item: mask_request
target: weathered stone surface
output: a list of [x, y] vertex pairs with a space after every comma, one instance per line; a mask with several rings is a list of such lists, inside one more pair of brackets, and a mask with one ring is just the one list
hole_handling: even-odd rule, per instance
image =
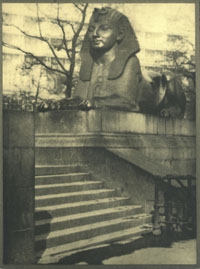
[[[53, 130], [53, 127], [45, 129], [40, 119], [45, 120], [49, 126], [54, 126], [55, 116], [54, 112], [43, 115], [39, 112], [37, 123], [36, 144], [38, 160], [45, 164], [49, 162], [53, 164], [54, 162], [63, 164], [67, 162], [73, 161], [74, 163], [83, 161], [88, 162], [96, 162], [96, 155], [89, 154], [90, 150], [82, 154], [79, 148], [99, 147], [129, 148], [137, 149], [146, 156], [157, 162], [158, 166], [161, 162], [165, 162], [166, 167], [171, 167], [171, 163], [179, 162], [179, 168], [175, 168], [181, 170], [181, 162], [184, 167], [182, 168], [185, 173], [193, 170], [196, 157], [195, 134], [195, 122], [185, 120], [160, 118], [150, 115], [146, 115], [138, 113], [103, 110], [84, 112], [72, 111], [63, 111], [61, 115], [68, 114], [68, 121], [73, 118], [76, 122], [73, 122], [72, 128], [65, 133], [63, 124], [56, 122], [57, 129]], [[67, 117], [65, 117], [65, 126], [70, 125], [67, 121]], [[76, 147], [76, 154], [71, 147]], [[185, 161], [187, 163], [186, 170], [184, 165]], [[77, 132], [73, 132], [73, 128], [76, 128]], [[85, 113], [85, 119], [83, 120], [83, 113]], [[38, 130], [43, 130], [43, 133], [38, 132]], [[95, 127], [95, 123], [98, 128], [99, 132]], [[71, 118], [70, 113], [75, 116]], [[53, 131], [50, 133], [46, 132], [49, 130]], [[94, 119], [97, 119], [96, 124]]]
[[22, 147], [8, 148], [8, 147], [4, 149], [3, 157], [4, 165], [4, 171], [3, 169], [4, 177], [4, 181], [7, 186], [12, 186], [30, 187], [34, 187], [34, 167], [35, 157], [34, 148], [20, 148]]
[[39, 164], [44, 164], [42, 165], [49, 164], [68, 164], [73, 165], [71, 164], [88, 163], [93, 163], [98, 164], [98, 163], [103, 161], [104, 157], [104, 149], [99, 147], [100, 148], [80, 147], [69, 147], [65, 148], [36, 148], [36, 165]]
[[17, 111], [5, 111], [3, 124], [4, 130], [3, 167], [4, 215], [4, 262], [10, 264], [29, 264], [33, 263], [35, 258], [34, 247], [34, 163], [35, 161], [34, 146], [35, 141], [34, 136], [34, 114], [32, 113]]
[[30, 229], [14, 231], [13, 230], [10, 234], [10, 238], [5, 243], [4, 256], [5, 254], [5, 263], [8, 264], [21, 264], [25, 265], [29, 264], [34, 264], [35, 262], [35, 258], [33, 254], [34, 252], [34, 244], [33, 246], [34, 238], [34, 231], [31, 227]]
[[56, 134], [50, 133], [52, 134], [36, 134], [36, 147], [84, 147], [82, 146], [91, 147], [122, 147], [127, 148], [131, 147], [136, 148], [154, 148], [156, 149], [161, 148], [165, 149], [172, 148], [172, 149], [177, 148], [183, 148], [187, 149], [191, 148], [195, 149], [195, 141], [194, 137], [190, 136], [175, 136], [170, 135], [166, 136], [158, 135], [139, 134], [113, 133], [94, 133], [74, 134], [54, 133]]
[[75, 133], [92, 132], [97, 132], [101, 131], [101, 113], [98, 111], [89, 111], [87, 112], [79, 111], [73, 110], [75, 111], [56, 111], [36, 114], [36, 133], [56, 133], [54, 132], [63, 133]]
[[4, 112], [3, 124], [4, 128], [4, 136], [3, 134], [4, 142], [4, 147], [34, 147], [34, 114], [29, 112], [17, 111], [8, 111]]
[[149, 134], [172, 135], [189, 135], [194, 136], [196, 131], [195, 130], [195, 123], [191, 121], [186, 120], [161, 118], [149, 115], [145, 115], [140, 113], [121, 112], [102, 111], [102, 132], [118, 132], [122, 133], [123, 132], [145, 134]]
[[43, 113], [38, 113], [36, 116], [36, 134], [55, 133], [71, 133], [75, 134], [94, 133], [125, 133], [144, 134], [175, 135], [179, 135], [194, 136], [196, 133], [195, 126], [195, 122], [187, 120], [164, 118], [162, 118], [150, 115], [145, 115], [140, 113], [126, 112], [121, 111], [99, 110], [92, 110], [88, 112], [78, 111], [55, 111]]
[[5, 190], [4, 195], [5, 206], [4, 207], [6, 212], [5, 213], [5, 218], [7, 225], [12, 231], [30, 228], [34, 226], [34, 193], [32, 188], [22, 188], [24, 187], [19, 188], [14, 186], [15, 187], [10, 187]]
[[88, 165], [95, 176], [96, 174], [99, 180], [100, 179], [104, 178], [106, 187], [113, 188], [117, 189], [119, 195], [126, 196], [130, 197], [131, 201], [135, 204], [139, 204], [145, 207], [149, 204], [151, 205], [154, 198], [154, 184], [153, 177], [149, 174], [132, 164], [112, 153], [106, 150], [105, 149], [104, 155], [104, 159], [102, 163], [102, 161], [97, 165], [90, 163]]
[[183, 175], [191, 175], [196, 176], [196, 159], [181, 159], [183, 160], [177, 159], [173, 160], [171, 159], [167, 159], [165, 160], [161, 160], [161, 164], [162, 164], [167, 167], [169, 167], [175, 171], [176, 171], [177, 174], [181, 173]]
[[125, 133], [129, 132], [136, 133], [149, 133], [153, 132], [153, 130], [151, 126], [149, 131], [147, 128], [149, 127], [145, 124], [146, 122], [146, 115], [139, 113], [124, 112], [108, 111], [102, 111], [102, 131], [105, 132], [121, 132]]

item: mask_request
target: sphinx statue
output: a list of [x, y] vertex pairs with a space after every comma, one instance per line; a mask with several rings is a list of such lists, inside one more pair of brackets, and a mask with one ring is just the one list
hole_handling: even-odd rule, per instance
[[169, 116], [176, 117], [183, 114], [185, 106], [185, 96], [181, 85], [176, 77], [172, 75], [169, 79], [166, 74], [159, 74], [152, 72], [145, 76], [142, 74], [139, 60], [137, 54], [140, 50], [139, 44], [135, 32], [126, 16], [114, 9], [107, 7], [101, 9], [95, 8], [89, 22], [88, 28], [83, 41], [81, 52], [81, 61], [82, 59], [78, 84], [72, 95], [72, 99], [80, 101], [79, 108], [83, 110], [98, 109], [113, 109], [146, 113], [158, 114], [164, 116]]

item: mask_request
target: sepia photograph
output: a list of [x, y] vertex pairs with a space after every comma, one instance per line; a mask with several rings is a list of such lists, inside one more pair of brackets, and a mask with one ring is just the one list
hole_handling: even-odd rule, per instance
[[56, 2], [49, 3], [2, 3], [2, 66], [3, 162], [2, 255], [2, 265], [46, 265], [122, 265], [186, 265], [190, 268], [198, 263], [197, 219], [197, 195], [196, 180], [197, 176], [196, 115], [198, 70], [197, 34], [199, 23], [197, 1], [159, 2], [148, 1], [123, 3], [64, 2]]

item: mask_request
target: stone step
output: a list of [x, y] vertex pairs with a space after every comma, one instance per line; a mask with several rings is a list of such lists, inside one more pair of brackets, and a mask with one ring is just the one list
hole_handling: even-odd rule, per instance
[[150, 222], [151, 216], [144, 214], [137, 214], [137, 215], [110, 220], [74, 227], [56, 231], [50, 231], [40, 235], [35, 235], [36, 245], [36, 250], [40, 250], [68, 243], [71, 243], [75, 241], [82, 240], [97, 236], [111, 233], [111, 232], [123, 230], [128, 228], [132, 228]]
[[130, 199], [127, 197], [114, 197], [112, 198], [98, 199], [86, 201], [77, 202], [73, 203], [67, 203], [59, 205], [46, 206], [42, 207], [36, 207], [35, 212], [35, 219], [38, 220], [46, 218], [51, 217], [57, 217], [65, 215], [70, 215], [74, 214], [87, 212], [104, 209], [112, 207], [126, 205], [130, 204]]
[[45, 206], [49, 206], [59, 204], [75, 202], [85, 201], [97, 199], [106, 198], [110, 197], [110, 198], [115, 196], [116, 192], [116, 190], [114, 189], [99, 189], [101, 190], [96, 190], [82, 191], [66, 193], [53, 194], [37, 196], [35, 198], [35, 206], [38, 207]]
[[80, 165], [36, 165], [35, 170], [35, 175], [46, 175], [59, 174], [72, 173], [84, 171], [85, 167]]
[[94, 211], [89, 212], [81, 213], [54, 218], [47, 218], [40, 220], [35, 221], [35, 234], [41, 234], [46, 232], [47, 231], [53, 231], [85, 225], [90, 223], [99, 222], [121, 217], [132, 216], [140, 211], [141, 211], [142, 206], [137, 206], [127, 205], [129, 206], [124, 206], [105, 209]]
[[66, 193], [73, 192], [87, 190], [92, 190], [102, 188], [104, 183], [103, 181], [86, 181], [82, 182], [83, 181], [79, 182], [62, 183], [56, 184], [49, 184], [39, 185], [35, 186], [35, 193], [37, 196], [42, 195], [54, 194], [58, 194], [61, 192], [68, 192]]
[[90, 173], [78, 172], [74, 173], [62, 174], [44, 175], [35, 176], [35, 185], [49, 184], [60, 183], [72, 182], [81, 181], [89, 180], [91, 179], [91, 175]]
[[39, 251], [36, 253], [37, 259], [37, 263], [40, 264], [50, 264], [57, 263], [62, 259], [70, 255], [74, 254], [92, 247], [100, 246], [104, 244], [109, 244], [123, 240], [130, 239], [133, 241], [139, 238], [144, 234], [151, 232], [150, 228], [145, 228], [142, 224], [141, 226], [130, 228], [125, 229], [118, 231], [114, 231], [107, 234], [102, 235], [98, 235], [87, 239], [83, 239], [75, 242], [69, 243], [64, 244], [49, 248], [47, 248], [44, 250]]

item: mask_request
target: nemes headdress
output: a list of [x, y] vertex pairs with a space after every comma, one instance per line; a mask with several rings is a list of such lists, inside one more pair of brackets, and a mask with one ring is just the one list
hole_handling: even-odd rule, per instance
[[[116, 23], [119, 27], [123, 28], [124, 36], [122, 40], [118, 43], [117, 48], [116, 58], [114, 60], [111, 64], [110, 71], [108, 77], [109, 80], [115, 79], [121, 75], [127, 62], [131, 55], [135, 54], [140, 51], [139, 43], [138, 43], [136, 35], [127, 17], [120, 12], [116, 10], [109, 7], [105, 7], [100, 9], [95, 8], [91, 17], [90, 24], [92, 21], [97, 22], [105, 19], [107, 22]], [[89, 81], [91, 78], [92, 69], [93, 63], [93, 59], [90, 53], [90, 46], [87, 32], [83, 41], [81, 52], [81, 56], [82, 62], [80, 72], [80, 79], [84, 81]]]

